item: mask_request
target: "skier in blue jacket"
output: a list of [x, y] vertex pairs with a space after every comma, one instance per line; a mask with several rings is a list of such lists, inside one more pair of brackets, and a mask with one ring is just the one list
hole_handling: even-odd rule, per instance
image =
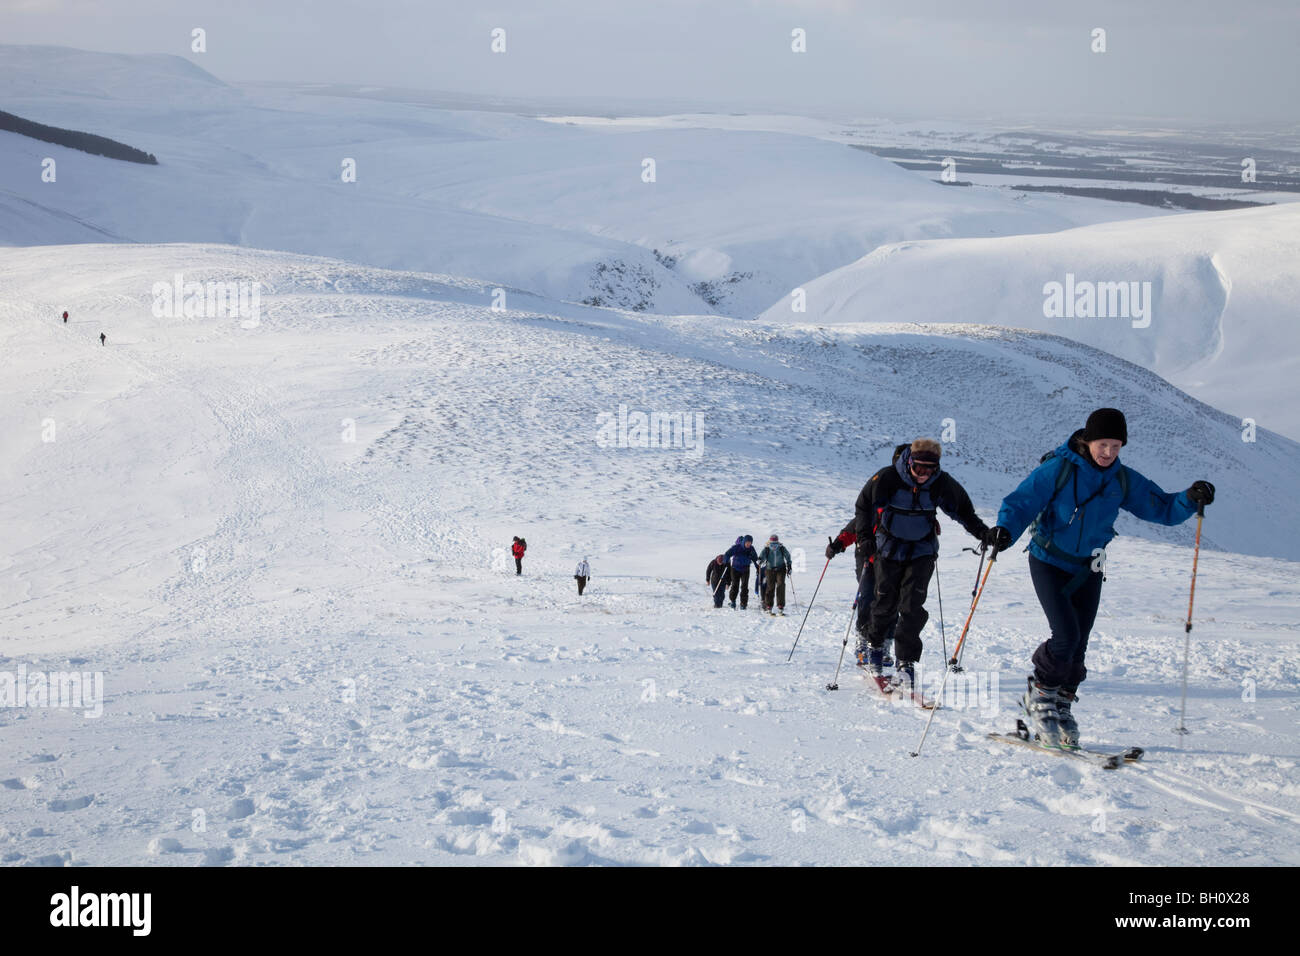
[[740, 609], [746, 609], [749, 597], [749, 572], [751, 563], [757, 564], [759, 557], [752, 545], [753, 539], [752, 535], [745, 535], [737, 538], [735, 543], [724, 555], [732, 570], [732, 580], [729, 592], [730, 607], [735, 610], [738, 592], [740, 597]]
[[1034, 671], [1021, 702], [1042, 745], [1055, 748], [1077, 749], [1080, 731], [1071, 710], [1079, 684], [1086, 678], [1085, 651], [1100, 599], [1104, 550], [1115, 534], [1113, 525], [1121, 508], [1142, 519], [1166, 525], [1178, 525], [1214, 500], [1214, 485], [1198, 480], [1188, 490], [1169, 494], [1141, 474], [1119, 462], [1119, 449], [1128, 442], [1125, 416], [1117, 409], [1101, 408], [1090, 414], [1085, 425], [1047, 457], [1002, 503], [996, 524], [985, 537], [986, 543], [1000, 551], [1010, 548], [1027, 528], [1031, 530], [1028, 560], [1031, 580], [1049, 623], [1051, 635], [1033, 654]]

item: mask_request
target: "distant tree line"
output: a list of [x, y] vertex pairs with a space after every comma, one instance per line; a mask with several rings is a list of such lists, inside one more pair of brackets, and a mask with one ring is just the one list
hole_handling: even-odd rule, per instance
[[30, 121], [0, 110], [0, 131], [9, 131], [41, 141], [48, 142], [92, 154], [125, 161], [153, 165], [159, 165], [154, 155], [99, 135], [49, 126]]
[[1178, 208], [1192, 210], [1226, 210], [1268, 205], [1272, 203], [1230, 199], [1217, 199], [1186, 193], [1169, 192], [1155, 189], [1133, 189], [1019, 184], [1009, 188], [1017, 191], [1034, 192], [1050, 192], [1068, 195], [1137, 203], [1164, 208]]

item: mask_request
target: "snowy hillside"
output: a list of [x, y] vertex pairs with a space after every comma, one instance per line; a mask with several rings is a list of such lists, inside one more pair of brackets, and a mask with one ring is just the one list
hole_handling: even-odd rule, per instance
[[[0, 560], [1, 667], [103, 672], [103, 717], [50, 708], [7, 709], [0, 724], [0, 854], [8, 863], [447, 863], [470, 856], [486, 863], [1295, 863], [1297, 712], [1295, 537], [1300, 446], [1269, 432], [1244, 447], [1236, 423], [1132, 365], [1054, 336], [961, 326], [798, 326], [618, 313], [513, 293], [493, 312], [493, 283], [222, 246], [88, 244], [0, 251], [0, 526], [11, 545]], [[957, 428], [944, 459], [986, 518], [1025, 471], [1103, 401], [1126, 409], [1133, 439], [1123, 459], [1171, 490], [1208, 476], [1220, 489], [1204, 526], [1187, 739], [1173, 736], [1192, 530], [1121, 524], [1078, 715], [1089, 740], [1147, 746], [1149, 764], [1111, 772], [1004, 748], [983, 737], [1015, 719], [1011, 703], [1044, 626], [1018, 549], [997, 563], [966, 654], [971, 694], [939, 712], [924, 756], [912, 759], [921, 713], [878, 705], [851, 672], [828, 694], [853, 588], [851, 560], [833, 561], [793, 664], [784, 664], [798, 621], [709, 607], [701, 566], [738, 534], [778, 532], [796, 553], [795, 598], [811, 597], [826, 538], [848, 520], [858, 488], [900, 439]], [[154, 288], [184, 281], [262, 281], [260, 321], [154, 316]], [[703, 445], [669, 448], [611, 447], [600, 439], [602, 417], [621, 409], [703, 415]], [[945, 522], [941, 570], [950, 643], [976, 568], [961, 529]], [[511, 534], [530, 539], [523, 578], [506, 567]], [[593, 589], [579, 601], [570, 574], [585, 554], [593, 563]], [[923, 664], [939, 669], [937, 594]]]
[[[1055, 231], [1085, 222], [1145, 215], [1121, 204], [946, 188], [870, 154], [825, 139], [820, 128], [794, 118], [763, 124], [778, 131], [554, 123], [510, 114], [440, 110], [394, 102], [224, 84], [182, 58], [116, 56], [55, 48], [0, 46], [0, 102], [25, 119], [103, 134], [155, 154], [162, 165], [145, 171], [0, 132], [0, 163], [29, 174], [7, 177], [0, 189], [0, 244], [95, 242], [219, 242], [342, 258], [359, 264], [472, 276], [558, 299], [664, 313], [754, 316], [799, 285], [859, 258], [883, 243], [929, 238], [1003, 236]], [[59, 163], [56, 183], [41, 181], [41, 162], [49, 156]], [[341, 181], [346, 159], [356, 162], [356, 182]]]
[[[768, 321], [818, 324], [913, 321], [994, 324], [1057, 333], [1117, 355], [1151, 370], [1205, 402], [1293, 437], [1300, 437], [1300, 406], [1292, 399], [1300, 362], [1294, 343], [1294, 304], [1300, 300], [1300, 206], [1290, 204], [1262, 209], [1193, 214], [1091, 226], [1048, 235], [888, 245], [805, 286], [808, 311], [794, 314], [788, 299], [765, 312]], [[1051, 302], [1050, 282], [1060, 284], [1061, 308]], [[1098, 283], [1123, 283], [1126, 289], [1102, 290]], [[1129, 292], [1127, 313], [1121, 307], [1120, 292]], [[1147, 314], [1138, 315], [1138, 298]]]

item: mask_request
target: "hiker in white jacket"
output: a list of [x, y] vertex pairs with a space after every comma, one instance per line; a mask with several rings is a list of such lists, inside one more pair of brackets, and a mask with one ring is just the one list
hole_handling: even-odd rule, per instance
[[584, 557], [577, 567], [575, 573], [575, 577], [577, 581], [578, 593], [581, 596], [586, 583], [590, 575], [590, 568], [586, 557]]

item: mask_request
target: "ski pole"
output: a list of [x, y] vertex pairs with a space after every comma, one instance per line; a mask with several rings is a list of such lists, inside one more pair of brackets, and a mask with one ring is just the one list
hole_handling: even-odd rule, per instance
[[858, 603], [855, 595], [855, 599], [852, 606], [848, 625], [846, 629], [839, 660], [832, 682], [825, 686], [827, 690], [834, 691], [839, 689], [838, 680], [838, 674], [841, 668], [849, 637], [849, 633], [852, 626]]
[[827, 559], [820, 577], [809, 604], [806, 609], [804, 618], [797, 633], [795, 642], [788, 657], [787, 662], [791, 660], [812, 606], [815, 600], [823, 578], [829, 565], [830, 558]]
[[[983, 581], [976, 590], [968, 616], [954, 651], [954, 656], [949, 663], [951, 664], [956, 662], [962, 651], [974, 613], [985, 586], [998, 552], [996, 548], [990, 548], [988, 555], [988, 567], [985, 571]], [[985, 559], [982, 555], [981, 565]]]
[[[988, 568], [984, 575], [984, 580], [978, 588], [955, 651], [955, 655], [959, 653], [967, 635], [974, 612], [996, 559], [997, 549], [991, 549], [991, 553], [988, 559]], [[935, 707], [931, 710], [921, 737], [915, 751], [911, 752], [911, 756], [919, 756], [935, 714], [943, 699], [943, 693], [948, 677], [952, 670], [951, 666], [946, 668], [936, 696]]]
[[946, 637], [944, 625], [944, 618], [942, 604], [941, 580], [939, 572], [939, 555], [936, 550], [935, 575], [940, 614], [941, 639], [944, 653], [944, 659], [947, 660]]
[[[979, 548], [963, 548], [963, 551], [968, 551], [979, 554], [980, 560], [972, 590], [972, 612], [977, 599], [976, 594], [979, 587], [980, 578], [983, 568], [987, 549], [982, 546]], [[948, 666], [957, 672], [961, 672], [963, 669], [960, 662], [960, 654], [955, 654], [953, 658], [949, 659]]]
[[[719, 581], [717, 586], [713, 588], [713, 595], [716, 602], [719, 589], [721, 589], [725, 595], [726, 585], [731, 582], [727, 581], [728, 576], [727, 572], [725, 571], [719, 574]], [[729, 570], [731, 566], [728, 564], [723, 566]]]
[[1188, 733], [1185, 721], [1190, 643], [1190, 635], [1192, 628], [1192, 612], [1202, 526], [1204, 515], [1204, 504], [1198, 504], [1198, 517], [1189, 601], [1188, 615], [1185, 625], [1185, 637], [1184, 660], [1182, 683], [1182, 701], [1179, 726], [1175, 732], [1182, 734]]
[[787, 575], [787, 580], [790, 586], [791, 594], [791, 602], [797, 609], [797, 595], [796, 595], [793, 583], [792, 573]]

